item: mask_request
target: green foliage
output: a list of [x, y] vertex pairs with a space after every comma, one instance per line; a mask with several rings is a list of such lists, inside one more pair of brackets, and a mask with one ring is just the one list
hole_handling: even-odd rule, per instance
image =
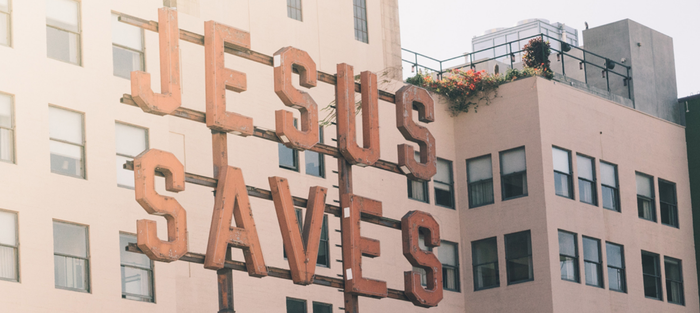
[[551, 71], [549, 57], [551, 53], [549, 41], [543, 41], [542, 37], [537, 37], [530, 40], [523, 48], [524, 52], [523, 57], [523, 63], [525, 68], [541, 69], [541, 76], [550, 79], [554, 76], [553, 72]]

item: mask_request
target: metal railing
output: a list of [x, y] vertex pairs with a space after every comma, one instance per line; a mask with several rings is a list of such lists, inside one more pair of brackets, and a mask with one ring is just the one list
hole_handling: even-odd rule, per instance
[[[476, 69], [478, 65], [493, 61], [508, 65], [512, 69], [522, 62], [516, 62], [516, 57], [520, 57], [525, 50], [521, 48], [532, 39], [538, 37], [549, 42], [552, 53], [549, 57], [556, 56], [557, 62], [561, 63], [560, 70], [550, 58], [550, 70], [567, 78], [565, 60], [567, 58], [579, 63], [579, 70], [583, 70], [583, 82], [633, 100], [631, 84], [631, 67], [611, 59], [580, 48], [558, 39], [544, 34], [539, 34], [493, 46], [488, 48], [446, 59], [440, 60], [406, 49], [402, 49], [402, 61], [411, 64], [411, 70], [423, 69], [436, 74], [438, 78], [450, 70], [467, 68]], [[615, 78], [622, 78], [622, 82], [613, 80], [613, 85], [611, 89], [611, 74]], [[457, 65], [451, 65], [463, 58], [464, 62]], [[409, 55], [408, 59], [404, 58], [404, 52]], [[596, 73], [600, 70], [600, 74]]]

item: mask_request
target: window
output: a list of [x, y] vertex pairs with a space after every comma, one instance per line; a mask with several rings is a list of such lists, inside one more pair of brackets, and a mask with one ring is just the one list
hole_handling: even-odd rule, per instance
[[504, 235], [506, 250], [506, 264], [508, 285], [534, 280], [531, 244], [530, 230], [511, 234]]
[[85, 178], [84, 161], [84, 151], [83, 114], [76, 112], [50, 106], [49, 111], [50, 156], [52, 173], [81, 178]]
[[638, 213], [639, 217], [648, 220], [656, 222], [656, 219], [654, 203], [654, 195], [653, 182], [652, 177], [638, 172], [636, 174], [637, 193], [637, 197]]
[[666, 282], [666, 287], [667, 299], [669, 303], [673, 303], [677, 304], [684, 305], [684, 300], [683, 281], [681, 260], [669, 257], [664, 257], [664, 262]]
[[88, 227], [55, 221], [53, 223], [54, 247], [55, 287], [58, 288], [86, 292], [90, 292], [89, 283], [89, 268], [88, 233]]
[[655, 299], [662, 300], [661, 287], [661, 278], [659, 262], [659, 255], [650, 252], [642, 251], [643, 282], [644, 286], [644, 293], [645, 297]]
[[675, 183], [670, 182], [658, 179], [659, 188], [661, 223], [670, 226], [675, 227], [679, 227], [678, 219], [678, 215], [676, 193], [676, 187]]
[[584, 263], [586, 284], [592, 286], [603, 287], [603, 279], [600, 240], [583, 236], [582, 238], [584, 257]]
[[443, 284], [443, 288], [446, 290], [455, 291], [459, 292], [460, 290], [458, 253], [458, 247], [456, 243], [441, 241], [441, 245], [438, 249], [438, 258], [442, 264]]
[[502, 198], [505, 200], [527, 195], [527, 181], [526, 168], [525, 149], [523, 147], [506, 151], [500, 152], [501, 170]]
[[[282, 168], [296, 171], [299, 172], [299, 160], [298, 162], [299, 157], [298, 150], [290, 148], [286, 146], [279, 142], [278, 144], [279, 167]], [[297, 127], [297, 120], [296, 118], [292, 121], [295, 128]]]
[[17, 214], [10, 212], [0, 210], [0, 280], [19, 281], [18, 260], [18, 247]]
[[437, 158], [437, 170], [436, 174], [433, 178], [434, 191], [435, 195], [435, 204], [441, 206], [450, 208], [454, 208], [453, 178], [452, 167], [452, 163], [453, 162]]
[[[423, 286], [427, 286], [427, 274], [425, 270], [421, 267], [417, 267], [413, 266], [412, 270], [420, 274], [421, 281], [421, 285]], [[419, 234], [418, 245], [421, 250], [426, 251], [433, 251], [433, 247], [427, 247], [425, 244], [425, 238], [421, 230], [419, 228]], [[444, 277], [443, 280], [444, 281]], [[444, 282], [443, 283], [444, 286]]]
[[622, 292], [626, 292], [626, 280], [624, 255], [623, 246], [607, 242], [606, 243], [606, 249], [608, 273], [609, 289], [612, 290]]
[[313, 302], [313, 313], [332, 313], [332, 305], [330, 304], [317, 302]]
[[579, 277], [578, 254], [576, 234], [559, 230], [558, 233], [559, 248], [560, 262], [561, 279], [575, 282], [579, 282]]
[[559, 148], [554, 147], [552, 148], [553, 158], [554, 177], [555, 187], [555, 192], [557, 195], [573, 199], [571, 172], [571, 161], [570, 152]]
[[368, 43], [368, 36], [367, 15], [366, 0], [353, 0], [354, 17], [354, 21], [355, 39], [364, 43]]
[[[323, 178], [325, 177], [324, 159], [324, 155], [320, 153], [308, 150], [305, 150], [305, 162], [306, 174]], [[323, 143], [324, 138], [323, 133], [323, 128], [321, 125], [319, 128], [319, 143]]]
[[137, 243], [137, 238], [133, 235], [120, 233], [120, 249], [121, 271], [122, 298], [147, 302], [154, 302], [153, 283], [153, 263], [147, 255], [129, 252], [125, 250], [129, 243]]
[[[423, 181], [407, 179], [408, 185], [408, 197], [412, 199], [427, 203], [429, 203], [428, 190], [428, 181]], [[420, 156], [418, 152], [414, 152], [414, 158], [418, 161], [420, 160]]]
[[620, 212], [621, 211], [619, 199], [618, 180], [617, 170], [617, 166], [612, 164], [601, 161], [600, 164], [602, 193], [603, 207], [611, 210]]
[[499, 287], [500, 283], [498, 265], [497, 240], [496, 237], [489, 238], [472, 242], [472, 259], [473, 265], [474, 287], [474, 291], [491, 288]]
[[113, 75], [120, 77], [130, 79], [130, 73], [133, 71], [144, 71], [144, 53], [143, 30], [138, 27], [120, 22], [117, 14], [112, 14], [112, 40], [113, 44], [112, 48], [113, 56]]
[[115, 130], [116, 154], [117, 184], [119, 186], [134, 189], [134, 176], [133, 171], [123, 169], [123, 166], [127, 160], [132, 160], [137, 156], [148, 148], [148, 132], [146, 129], [117, 122]]
[[0, 161], [14, 163], [14, 130], [13, 107], [13, 97], [2, 93], [0, 93]]
[[11, 17], [10, 0], [0, 0], [0, 45], [11, 46]]
[[77, 65], [81, 65], [80, 45], [81, 47], [80, 12], [80, 6], [79, 2], [70, 0], [46, 0], [47, 43], [47, 57]]
[[[317, 259], [317, 266], [330, 267], [329, 245], [328, 224], [328, 216], [324, 214], [322, 225], [322, 229], [320, 237], [320, 241]], [[295, 209], [295, 214], [298, 222], [300, 234], [303, 232], [303, 224], [302, 209]], [[283, 250], [283, 254], [285, 259], [287, 258], [286, 250]]]
[[595, 163], [593, 158], [592, 158], [577, 154], [577, 171], [578, 177], [579, 197], [580, 201], [588, 204], [597, 205], [597, 196], [596, 192], [597, 190], [595, 172]]
[[493, 178], [491, 156], [489, 155], [484, 156], [468, 160], [467, 161], [468, 190], [469, 206], [471, 208], [494, 203], [493, 188]]
[[288, 17], [299, 21], [302, 21], [302, 11], [301, 0], [287, 0], [287, 13]]
[[287, 297], [286, 300], [287, 313], [307, 313], [306, 300], [296, 299]]

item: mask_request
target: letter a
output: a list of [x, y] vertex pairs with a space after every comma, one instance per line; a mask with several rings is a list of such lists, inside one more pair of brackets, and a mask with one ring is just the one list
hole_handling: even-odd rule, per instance
[[157, 236], [156, 222], [143, 219], [137, 221], [137, 245], [150, 259], [165, 262], [171, 262], [177, 260], [187, 253], [187, 239], [186, 234], [187, 228], [186, 211], [174, 198], [158, 195], [155, 190], [155, 170], [157, 169], [165, 175], [166, 183], [166, 190], [173, 192], [184, 191], [184, 167], [173, 154], [159, 150], [152, 149], [140, 154], [134, 160], [135, 196], [138, 203], [150, 214], [163, 216], [167, 219], [168, 241], [160, 241]]
[[300, 231], [287, 179], [279, 177], [269, 177], [269, 182], [282, 235], [285, 250], [292, 275], [292, 279], [295, 284], [306, 285], [313, 283], [321, 233], [325, 206], [326, 188], [316, 186], [310, 188], [308, 198], [306, 215], [303, 230], [303, 239]]
[[[248, 272], [250, 276], [262, 277], [267, 275], [267, 272], [254, 220], [252, 214], [246, 187], [243, 178], [242, 171], [238, 168], [228, 166], [224, 171], [219, 173], [214, 207], [204, 267], [208, 269], [218, 270], [224, 267], [226, 253], [230, 245], [243, 250]], [[234, 218], [237, 227], [232, 227], [231, 222]]]
[[181, 99], [179, 57], [179, 33], [177, 13], [176, 9], [166, 8], [161, 8], [159, 11], [159, 31], [161, 94], [155, 94], [151, 88], [151, 81], [150, 74], [140, 71], [135, 71], [131, 72], [131, 91], [134, 102], [145, 112], [160, 115], [168, 115], [180, 107], [181, 103]]

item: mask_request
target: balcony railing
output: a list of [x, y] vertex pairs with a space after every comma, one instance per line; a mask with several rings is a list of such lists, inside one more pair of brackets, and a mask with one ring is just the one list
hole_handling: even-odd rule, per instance
[[442, 60], [437, 59], [406, 49], [402, 49], [402, 61], [411, 65], [411, 71], [422, 69], [435, 73], [439, 79], [446, 72], [453, 69], [471, 68], [477, 70], [484, 69], [491, 73], [498, 72], [501, 67], [512, 68], [522, 68], [522, 55], [524, 51], [522, 47], [534, 38], [539, 37], [544, 41], [550, 42], [550, 48], [552, 52], [550, 56], [550, 67], [554, 73], [562, 76], [566, 80], [577, 80], [589, 85], [629, 99], [633, 101], [631, 67], [611, 59], [577, 47], [553, 37], [543, 34], [540, 34], [504, 43], [488, 48]]

